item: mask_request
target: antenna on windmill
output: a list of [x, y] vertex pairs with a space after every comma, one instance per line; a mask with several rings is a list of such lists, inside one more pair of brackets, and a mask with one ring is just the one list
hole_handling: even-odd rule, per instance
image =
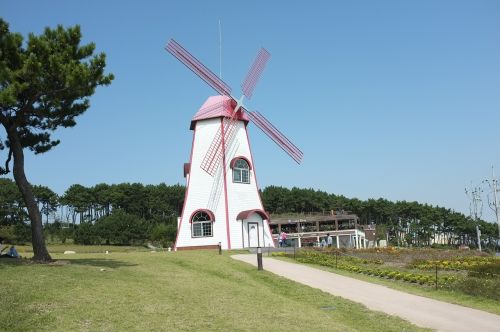
[[222, 32], [221, 23], [221, 19], [219, 19], [219, 64], [220, 68], [219, 73], [219, 78], [222, 79]]

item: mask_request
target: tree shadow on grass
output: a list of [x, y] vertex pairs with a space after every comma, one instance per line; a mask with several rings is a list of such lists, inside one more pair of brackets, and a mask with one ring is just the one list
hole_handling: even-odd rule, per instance
[[49, 263], [38, 263], [33, 261], [29, 259], [19, 259], [5, 258], [1, 257], [0, 260], [0, 269], [10, 266], [40, 265], [45, 266], [59, 266], [76, 265], [91, 266], [95, 267], [115, 269], [116, 268], [137, 266], [138, 264], [131, 263], [123, 261], [112, 259], [93, 258], [85, 259], [61, 259], [55, 260]]
[[31, 264], [32, 263], [30, 260], [24, 259], [10, 258], [4, 257], [0, 257], [0, 269], [5, 267], [8, 266], [14, 266]]
[[123, 261], [112, 259], [92, 258], [88, 258], [90, 259], [70, 259], [66, 261], [69, 261], [71, 265], [79, 265], [99, 267], [106, 268], [115, 268], [128, 267], [137, 266], [138, 264], [131, 263]]

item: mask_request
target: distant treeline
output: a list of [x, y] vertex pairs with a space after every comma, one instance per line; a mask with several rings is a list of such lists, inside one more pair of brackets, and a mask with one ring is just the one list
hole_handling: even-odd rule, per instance
[[[266, 210], [271, 213], [285, 214], [292, 213], [327, 212], [341, 210], [350, 211], [358, 215], [361, 224], [373, 224], [377, 226], [377, 238], [382, 239], [388, 239], [391, 244], [402, 246], [430, 246], [431, 240], [439, 236], [447, 240], [446, 244], [452, 246], [462, 244], [473, 246], [477, 246], [476, 223], [469, 217], [463, 214], [446, 208], [413, 202], [402, 201], [392, 202], [383, 198], [375, 199], [370, 199], [363, 201], [356, 198], [347, 198], [341, 195], [329, 194], [325, 192], [312, 189], [288, 188], [269, 186], [263, 190], [262, 197]], [[495, 247], [498, 240], [498, 225], [479, 219], [478, 224], [482, 234], [481, 239], [483, 246]]]
[[[184, 198], [185, 186], [175, 185], [170, 186], [163, 183], [156, 185], [144, 185], [137, 183], [125, 183], [110, 185], [102, 183], [89, 188], [78, 184], [71, 185], [62, 196], [58, 196], [55, 192], [46, 186], [34, 185], [33, 189], [34, 195], [44, 219], [44, 228], [48, 241], [59, 241], [64, 242], [68, 239], [73, 239], [76, 243], [87, 244], [141, 244], [147, 241], [156, 242], [163, 245], [169, 245], [175, 238], [177, 223], [177, 217], [181, 211]], [[28, 216], [18, 188], [12, 180], [0, 177], [0, 236], [14, 242], [30, 242], [30, 233]]]
[[[112, 244], [139, 244], [149, 241], [169, 246], [175, 238], [177, 218], [181, 212], [184, 198], [185, 187], [181, 185], [145, 185], [138, 183], [122, 183], [113, 185], [103, 184], [87, 187], [77, 184], [70, 186], [61, 197], [48, 187], [35, 185], [33, 190], [45, 222], [45, 232], [49, 241], [65, 241], [69, 238], [78, 243], [91, 244], [107, 243]], [[446, 236], [449, 245], [465, 244], [475, 246], [477, 242], [475, 229], [476, 223], [469, 217], [446, 208], [405, 201], [392, 202], [385, 199], [371, 199], [364, 201], [311, 189], [289, 188], [268, 186], [261, 193], [265, 209], [272, 214], [299, 214], [315, 212], [328, 213], [333, 210], [351, 211], [359, 216], [361, 224], [377, 224], [377, 237], [381, 239], [388, 238], [393, 245], [404, 245], [427, 246], [438, 234]], [[6, 238], [14, 242], [28, 242], [30, 237], [29, 222], [22, 198], [14, 182], [6, 178], [0, 178], [0, 237]], [[498, 239], [497, 225], [480, 220], [478, 223], [482, 233], [483, 246], [493, 246]]]

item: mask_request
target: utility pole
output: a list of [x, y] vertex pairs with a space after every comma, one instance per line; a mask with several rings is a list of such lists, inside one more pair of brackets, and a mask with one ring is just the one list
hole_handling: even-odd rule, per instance
[[478, 247], [479, 251], [482, 251], [480, 237], [481, 233], [479, 229], [478, 224], [482, 214], [482, 208], [483, 206], [481, 197], [482, 189], [479, 187], [473, 187], [472, 182], [470, 188], [465, 188], [465, 194], [469, 197], [470, 201], [470, 215], [476, 223], [476, 231], [477, 235]]
[[500, 191], [500, 186], [499, 179], [495, 177], [494, 171], [494, 167], [492, 165], [492, 174], [491, 179], [487, 179], [483, 181], [483, 183], [487, 183], [489, 187], [491, 192], [488, 195], [488, 204], [495, 214], [498, 227], [499, 235], [499, 240], [500, 238], [500, 208], [498, 198], [498, 194]]

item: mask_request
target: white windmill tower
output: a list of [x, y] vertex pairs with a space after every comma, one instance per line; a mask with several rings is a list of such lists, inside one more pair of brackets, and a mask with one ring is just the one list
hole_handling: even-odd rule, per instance
[[217, 91], [220, 95], [209, 97], [192, 119], [190, 128], [193, 132], [192, 150], [189, 163], [184, 164], [184, 172], [187, 182], [185, 199], [181, 217], [179, 218], [175, 249], [216, 248], [220, 242], [223, 249], [235, 249], [262, 246], [274, 246], [268, 222], [270, 217], [265, 211], [260, 197], [256, 175], [247, 132], [247, 125], [250, 120], [258, 127], [299, 164], [304, 154], [260, 113], [247, 111], [243, 103], [244, 97], [250, 98], [257, 82], [270, 56], [266, 49], [261, 49], [242, 85], [243, 95], [238, 99], [232, 97], [230, 87], [181, 46], [172, 39], [167, 45], [166, 49], [191, 70]]

